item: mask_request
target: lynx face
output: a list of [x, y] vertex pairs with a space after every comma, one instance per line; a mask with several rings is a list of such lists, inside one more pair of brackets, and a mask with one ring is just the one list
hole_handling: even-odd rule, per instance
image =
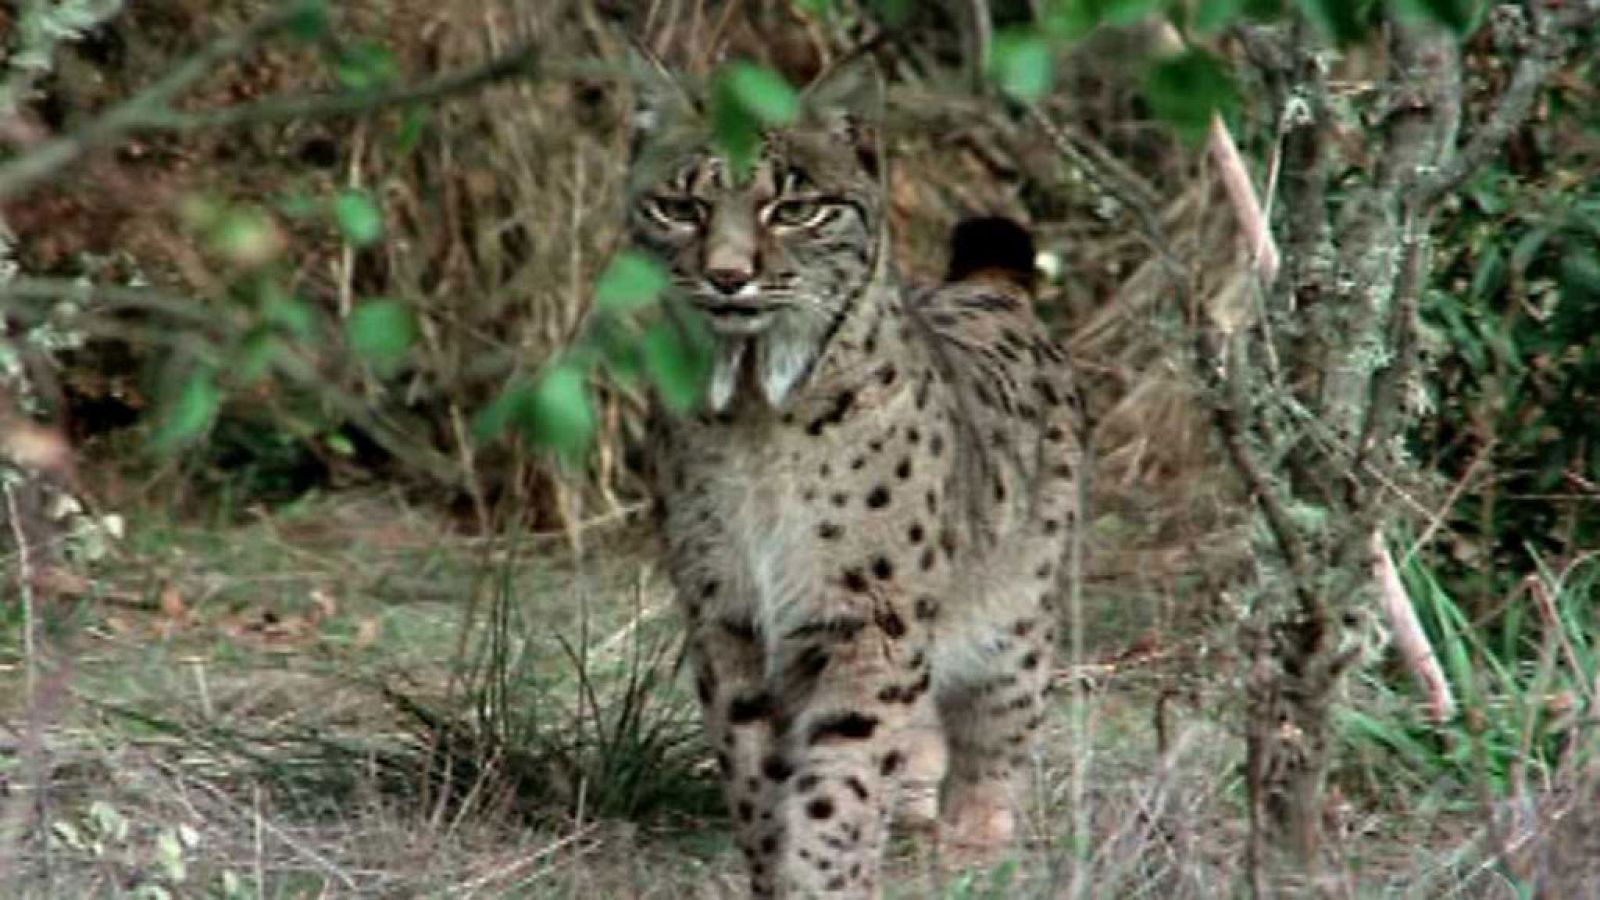
[[631, 210], [630, 223], [635, 241], [654, 252], [668, 264], [683, 294], [705, 314], [714, 332], [730, 336], [759, 335], [783, 318], [829, 323], [871, 277], [877, 230], [875, 203], [862, 195], [859, 173], [829, 156], [814, 135], [773, 137], [751, 177], [739, 184], [726, 161], [708, 152], [694, 153], [674, 167], [669, 176], [642, 192]]
[[754, 169], [741, 178], [715, 150], [696, 104], [678, 89], [647, 93], [633, 160], [628, 227], [632, 243], [658, 257], [670, 269], [679, 295], [702, 314], [718, 342], [710, 399], [713, 409], [724, 409], [744, 384], [755, 384], [771, 407], [780, 407], [810, 371], [838, 323], [876, 277], [883, 191], [874, 154], [857, 117], [842, 104], [849, 101], [820, 85], [807, 91], [809, 116], [794, 128], [767, 134]]

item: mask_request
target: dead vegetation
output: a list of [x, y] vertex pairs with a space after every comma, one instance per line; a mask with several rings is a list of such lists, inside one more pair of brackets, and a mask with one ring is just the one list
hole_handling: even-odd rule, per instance
[[[692, 70], [727, 42], [802, 76], [861, 35], [804, 28], [786, 3], [669, 3], [365, 0], [341, 5], [341, 34], [384, 40], [407, 76], [464, 67], [526, 42], [559, 63], [592, 66], [570, 77], [502, 84], [430, 109], [413, 145], [403, 113], [142, 138], [94, 158], [81, 176], [6, 210], [25, 271], [126, 281], [137, 276], [222, 306], [229, 273], [183, 230], [183, 198], [206, 192], [263, 204], [355, 186], [374, 192], [388, 213], [383, 244], [355, 253], [328, 233], [280, 215], [290, 285], [337, 319], [359, 295], [403, 296], [419, 310], [423, 341], [402, 383], [384, 383], [333, 358], [313, 360], [332, 388], [376, 411], [375, 422], [340, 419], [340, 407], [270, 387], [229, 404], [241, 453], [289, 420], [291, 469], [315, 490], [286, 506], [270, 491], [232, 501], [219, 489], [237, 471], [218, 456], [153, 469], [123, 458], [135, 440], [105, 409], [147, 410], [163, 348], [86, 355], [62, 373], [56, 402], [83, 457], [86, 493], [131, 518], [128, 541], [50, 602], [57, 632], [41, 682], [24, 688], [20, 674], [37, 660], [4, 654], [0, 879], [8, 896], [550, 896], [715, 897], [736, 895], [741, 881], [676, 668], [675, 632], [636, 512], [639, 395], [607, 394], [600, 447], [586, 479], [562, 479], [518, 449], [478, 447], [469, 436], [471, 415], [510, 374], [535, 368], [578, 327], [592, 280], [614, 244], [630, 101], [615, 73], [630, 28]], [[897, 897], [1218, 896], [1242, 893], [1247, 835], [1238, 629], [1245, 615], [1234, 586], [1256, 540], [1190, 373], [1182, 315], [1129, 210], [1062, 155], [1047, 133], [953, 87], [951, 31], [938, 31], [901, 60], [892, 123], [897, 248], [913, 276], [937, 275], [948, 225], [966, 214], [1002, 212], [1030, 222], [1061, 267], [1039, 301], [1075, 353], [1094, 417], [1097, 465], [1082, 656], [1058, 673], [1068, 695], [1039, 765], [1029, 843], [997, 870], [946, 877], [928, 846], [896, 845]], [[1121, 64], [1140, 36], [1118, 33], [1076, 53], [1043, 111], [1128, 168], [1155, 206], [1213, 321], [1249, 321], [1237, 283], [1248, 259], [1213, 172], [1141, 118]], [[1514, 896], [1498, 869], [1499, 847], [1460, 790], [1382, 801], [1337, 789], [1326, 804], [1334, 896]], [[104, 35], [77, 47], [49, 87], [43, 127], [65, 129], [160, 73], [183, 50], [248, 19], [259, 3], [133, 5]], [[187, 101], [196, 109], [326, 86], [326, 72], [306, 49], [274, 48], [218, 74]], [[1591, 862], [1582, 812], [1595, 780], [1573, 774], [1531, 813], [1561, 836], [1525, 861], [1560, 886]], [[404, 438], [416, 457], [365, 438], [372, 427]], [[353, 456], [331, 439], [355, 434]]]

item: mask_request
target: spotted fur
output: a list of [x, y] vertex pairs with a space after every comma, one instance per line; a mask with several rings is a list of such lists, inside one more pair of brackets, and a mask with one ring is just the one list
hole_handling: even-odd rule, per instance
[[653, 418], [657, 498], [668, 566], [685, 620], [696, 687], [756, 897], [876, 896], [880, 853], [897, 804], [928, 816], [940, 804], [947, 839], [981, 848], [1003, 846], [1012, 835], [1018, 782], [1041, 719], [1070, 535], [1079, 525], [1080, 416], [1065, 357], [1037, 321], [1022, 285], [980, 278], [913, 292], [896, 279], [885, 238], [883, 181], [872, 136], [849, 92], [828, 82], [809, 91], [811, 113], [795, 128], [768, 135], [757, 166], [743, 182], [710, 150], [691, 101], [681, 94], [652, 112], [636, 153], [629, 221], [631, 240], [667, 261], [680, 291], [716, 336], [716, 363], [705, 410], [694, 416]]

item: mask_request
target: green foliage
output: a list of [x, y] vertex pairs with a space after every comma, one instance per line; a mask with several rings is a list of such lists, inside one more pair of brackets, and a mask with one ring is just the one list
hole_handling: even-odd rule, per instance
[[346, 322], [346, 337], [348, 345], [357, 357], [381, 373], [391, 373], [403, 362], [416, 338], [416, 323], [411, 311], [398, 301], [386, 299], [369, 299], [361, 303], [352, 310]]
[[1387, 714], [1349, 708], [1339, 710], [1338, 721], [1343, 736], [1361, 758], [1384, 773], [1373, 780], [1389, 786], [1398, 778], [1420, 791], [1444, 786], [1458, 794], [1457, 803], [1477, 800], [1465, 787], [1486, 784], [1498, 798], [1517, 795], [1518, 786], [1542, 782], [1594, 745], [1595, 677], [1600, 674], [1600, 647], [1597, 643], [1596, 604], [1600, 590], [1600, 569], [1592, 561], [1558, 576], [1544, 569], [1507, 604], [1516, 611], [1497, 636], [1475, 624], [1430, 570], [1415, 560], [1402, 568], [1402, 577], [1460, 708], [1454, 720], [1436, 726], [1417, 720], [1407, 712], [1419, 708], [1409, 685], [1398, 693], [1383, 681], [1369, 676], [1366, 684]]
[[1396, 0], [1395, 4], [1398, 11], [1416, 18], [1431, 19], [1463, 36], [1473, 30], [1481, 20], [1486, 4], [1477, 0]]
[[1373, 0], [1296, 0], [1296, 5], [1307, 18], [1340, 45], [1349, 44], [1362, 39], [1377, 22], [1374, 17], [1378, 6]]
[[209, 249], [214, 254], [242, 269], [256, 268], [275, 260], [282, 251], [282, 236], [266, 211], [252, 205], [226, 205], [219, 208], [210, 216], [203, 210], [197, 214], [202, 217], [199, 223]]
[[737, 173], [747, 173], [754, 164], [763, 128], [792, 124], [799, 116], [800, 98], [781, 76], [762, 66], [744, 61], [735, 61], [724, 66], [713, 76], [710, 93], [710, 112], [712, 129], [716, 143]]
[[51, 825], [49, 840], [53, 851], [82, 865], [110, 865], [114, 862], [137, 869], [138, 877], [128, 879], [138, 885], [127, 896], [136, 900], [170, 900], [179, 888], [190, 881], [189, 861], [201, 843], [200, 833], [186, 823], [156, 827], [131, 821], [127, 815], [105, 801], [93, 801], [80, 816], [55, 820]]
[[367, 247], [381, 240], [383, 233], [383, 218], [381, 210], [367, 192], [359, 189], [346, 189], [334, 198], [332, 210], [334, 219], [345, 240], [357, 247]]
[[1144, 96], [1157, 117], [1164, 120], [1184, 141], [1198, 143], [1205, 139], [1214, 115], [1227, 116], [1235, 111], [1239, 103], [1239, 93], [1231, 77], [1220, 60], [1202, 51], [1193, 50], [1173, 58], [1157, 62], [1148, 71], [1144, 85]]
[[709, 374], [710, 348], [708, 338], [692, 314], [669, 308], [669, 278], [658, 262], [638, 252], [624, 251], [614, 258], [596, 281], [594, 309], [582, 335], [534, 380], [515, 379], [475, 418], [474, 433], [481, 442], [513, 430], [569, 465], [578, 464], [591, 446], [597, 426], [590, 387], [601, 370], [620, 386], [632, 386], [642, 378], [670, 410], [689, 412], [703, 396]]
[[989, 75], [1007, 94], [1021, 101], [1036, 101], [1050, 90], [1053, 80], [1053, 49], [1045, 36], [1037, 31], [1021, 29], [1003, 32], [995, 36], [991, 54]]
[[709, 375], [709, 348], [698, 345], [693, 335], [674, 323], [667, 321], [657, 321], [646, 330], [640, 343], [643, 367], [665, 405], [672, 411], [682, 413], [690, 411], [703, 395]]
[[666, 273], [651, 259], [637, 252], [625, 251], [616, 256], [600, 276], [595, 288], [595, 301], [597, 310], [616, 315], [623, 315], [635, 312], [655, 302], [667, 286]]
[[1530, 551], [1559, 557], [1600, 543], [1600, 511], [1592, 501], [1592, 482], [1600, 467], [1600, 418], [1592, 413], [1600, 399], [1600, 344], [1594, 328], [1600, 307], [1600, 187], [1574, 172], [1542, 182], [1519, 179], [1502, 170], [1490, 170], [1468, 185], [1458, 211], [1447, 219], [1441, 237], [1437, 288], [1426, 293], [1421, 314], [1433, 349], [1427, 384], [1431, 410], [1411, 436], [1414, 451], [1451, 479], [1463, 478], [1477, 465], [1477, 476], [1451, 514], [1446, 577], [1462, 591], [1483, 596], [1500, 596], [1531, 567]]
[[589, 393], [588, 376], [584, 366], [575, 358], [570, 357], [550, 367], [534, 383], [527, 395], [523, 411], [525, 432], [534, 443], [554, 451], [563, 461], [574, 462], [589, 448], [596, 428], [596, 418]]
[[291, 37], [307, 43], [321, 40], [328, 34], [330, 21], [328, 5], [326, 0], [296, 0], [290, 8], [285, 21], [285, 30]]
[[[1103, 26], [1126, 26], [1164, 15], [1186, 35], [1189, 48], [1177, 57], [1150, 59], [1145, 66], [1144, 95], [1154, 114], [1184, 140], [1193, 143], [1203, 140], [1214, 113], [1230, 117], [1240, 105], [1240, 92], [1222, 60], [1200, 43], [1246, 20], [1275, 20], [1294, 13], [1303, 16], [1337, 44], [1344, 45], [1367, 39], [1385, 20], [1386, 6], [1379, 0], [1295, 0], [1293, 13], [1279, 0], [1051, 0], [1043, 5], [1033, 26], [1003, 30], [993, 41], [988, 75], [1007, 95], [1022, 101], [1034, 101], [1049, 91], [1053, 73], [1053, 57], [1059, 45], [1077, 42]], [[1402, 13], [1433, 19], [1464, 35], [1476, 25], [1478, 4], [1473, 0], [1397, 0]]]
[[352, 91], [368, 91], [389, 85], [398, 79], [400, 73], [398, 62], [392, 51], [378, 42], [360, 41], [338, 47], [333, 54], [333, 66], [335, 79], [344, 89]]
[[171, 401], [164, 405], [153, 433], [152, 447], [159, 452], [167, 452], [194, 441], [209, 429], [216, 416], [222, 397], [214, 370], [199, 367], [185, 376]]

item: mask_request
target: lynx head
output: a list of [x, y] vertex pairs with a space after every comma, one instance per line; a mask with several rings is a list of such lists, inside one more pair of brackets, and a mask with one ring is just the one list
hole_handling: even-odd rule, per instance
[[768, 403], [777, 408], [808, 374], [834, 328], [872, 280], [877, 267], [884, 202], [875, 130], [868, 117], [882, 101], [879, 80], [866, 62], [858, 61], [824, 76], [803, 91], [805, 113], [795, 125], [766, 133], [754, 169], [742, 178], [716, 150], [702, 105], [652, 61], [637, 60], [640, 102], [629, 188], [628, 227], [632, 243], [657, 255], [669, 267], [679, 294], [703, 315], [719, 344], [711, 395], [713, 408], [723, 408], [743, 383], [747, 364]]

